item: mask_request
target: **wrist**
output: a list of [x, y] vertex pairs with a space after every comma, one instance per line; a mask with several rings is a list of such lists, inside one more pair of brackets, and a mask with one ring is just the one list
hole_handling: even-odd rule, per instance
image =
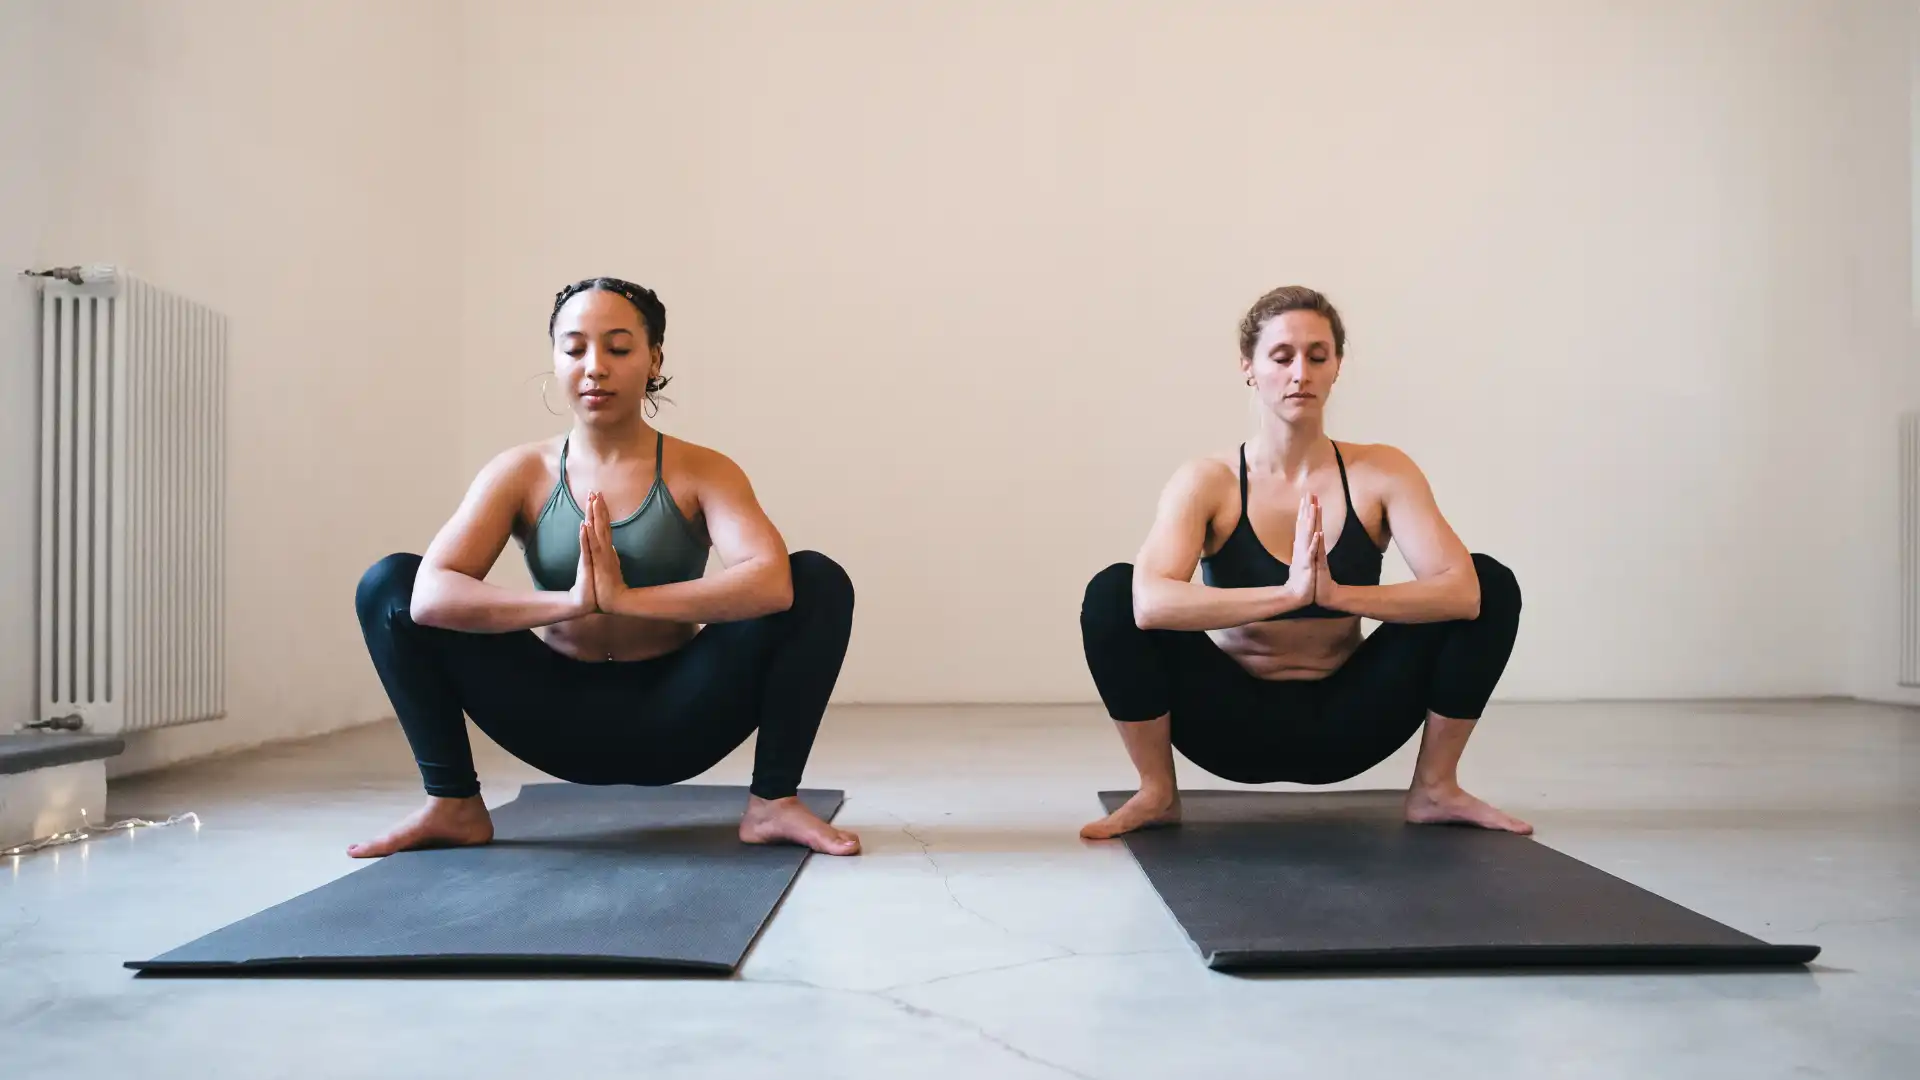
[[630, 587], [622, 586], [617, 588], [601, 590], [598, 597], [598, 608], [600, 612], [613, 615], [634, 616], [640, 613], [636, 610], [639, 590]]
[[1284, 614], [1307, 606], [1310, 600], [1306, 590], [1296, 579], [1278, 587], [1280, 604], [1274, 614]]
[[1318, 585], [1316, 603], [1329, 610], [1345, 612], [1350, 595], [1346, 588], [1328, 578], [1323, 577]]

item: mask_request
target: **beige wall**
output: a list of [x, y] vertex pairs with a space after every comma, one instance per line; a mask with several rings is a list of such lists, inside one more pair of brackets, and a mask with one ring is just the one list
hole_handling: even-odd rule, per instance
[[[1859, 528], [1868, 552], [1857, 568], [1863, 630], [1855, 657], [1853, 692], [1862, 697], [1920, 705], [1920, 687], [1897, 687], [1904, 612], [1908, 599], [1900, 594], [1898, 435], [1899, 413], [1920, 410], [1920, 271], [1920, 162], [1920, 2], [1891, 0], [1906, 18], [1905, 34], [1862, 21], [1856, 24], [1861, 51], [1876, 58], [1858, 72], [1876, 87], [1854, 122], [1872, 133], [1879, 157], [1874, 166], [1860, 171], [1864, 205], [1878, 208], [1870, 217], [1882, 217], [1902, 203], [1908, 215], [1908, 229], [1873, 229], [1861, 239], [1866, 256], [1857, 265], [1854, 280], [1876, 300], [1869, 307], [1876, 311], [1898, 291], [1910, 297], [1907, 319], [1897, 332], [1889, 325], [1887, 338], [1898, 346], [1874, 350], [1883, 359], [1871, 383], [1862, 425], [1866, 446]], [[1896, 123], [1903, 128], [1904, 139], [1891, 135]]]
[[48, 204], [44, 150], [44, 7], [0, 0], [0, 505], [10, 509], [0, 515], [0, 691], [0, 732], [10, 731], [35, 717], [35, 553], [39, 528], [37, 517], [37, 358], [33, 353], [37, 294], [31, 283], [13, 275], [34, 264]]
[[[671, 308], [669, 429], [741, 459], [794, 546], [828, 550], [853, 570], [862, 605], [840, 701], [1091, 700], [1074, 622], [1081, 583], [1102, 564], [1132, 556], [1161, 480], [1183, 457], [1232, 446], [1248, 428], [1231, 327], [1254, 294], [1286, 280], [1321, 285], [1346, 307], [1355, 342], [1334, 410], [1336, 435], [1402, 444], [1425, 465], [1458, 529], [1520, 572], [1530, 604], [1505, 694], [1525, 697], [1894, 693], [1892, 414], [1920, 402], [1911, 345], [1906, 1], [1677, 3], [1280, 3], [619, 3], [0, 0], [0, 140], [0, 223], [0, 271], [17, 262], [119, 262], [234, 315], [230, 720], [143, 738], [121, 768], [340, 726], [389, 711], [363, 655], [347, 597], [361, 568], [387, 550], [422, 547], [480, 461], [504, 444], [557, 430], [537, 400], [551, 290], [586, 273], [621, 273], [660, 287]], [[4, 504], [31, 507], [31, 367], [6, 364]], [[6, 708], [29, 709], [31, 619], [0, 623]], [[0, 576], [0, 611], [31, 598], [30, 518], [13, 515]], [[0, 333], [18, 343], [27, 307], [0, 295]], [[40, 70], [59, 70], [68, 92], [49, 102]]]
[[446, 492], [458, 485], [458, 415], [444, 394], [458, 377], [459, 247], [454, 85], [458, 53], [447, 3], [271, 5], [242, 0], [173, 0], [163, 3], [89, 1], [36, 4], [47, 62], [72, 93], [56, 95], [60, 117], [46, 154], [50, 208], [37, 252], [41, 263], [114, 262], [231, 315], [229, 549], [229, 720], [142, 735], [116, 767], [126, 770], [197, 753], [341, 727], [389, 712], [359, 640], [350, 597], [359, 571], [382, 553], [413, 543], [437, 524]]
[[1900, 105], [1877, 99], [1905, 62], [1876, 43], [1905, 22], [1893, 3], [1407, 3], [903, 5], [873, 2], [471, 5], [467, 7], [465, 468], [507, 443], [556, 429], [536, 398], [546, 300], [568, 278], [615, 272], [658, 286], [670, 308], [671, 431], [723, 448], [743, 462], [794, 545], [828, 550], [851, 568], [862, 603], [842, 700], [1089, 700], [1075, 626], [1080, 586], [1101, 564], [1132, 557], [1160, 483], [1183, 457], [1232, 446], [1248, 428], [1231, 329], [1249, 299], [1282, 281], [1317, 284], [1345, 305], [1353, 351], [1333, 408], [1339, 437], [1399, 443], [1424, 464], [1459, 531], [1515, 567], [1529, 595], [1523, 635], [1503, 691], [1511, 696], [1775, 695], [1870, 689], [1861, 567], [1887, 553], [1857, 527], [1889, 504], [1863, 459], [1886, 449], [1875, 390], [1904, 348], [1905, 292], [1881, 287], [1889, 233], [1905, 234], [1904, 166], [1875, 141], [1906, 138]]

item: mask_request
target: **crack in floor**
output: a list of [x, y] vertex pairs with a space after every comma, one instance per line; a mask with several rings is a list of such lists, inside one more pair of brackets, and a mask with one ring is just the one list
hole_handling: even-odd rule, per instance
[[940, 864], [938, 859], [932, 854], [930, 841], [913, 831], [912, 823], [895, 817], [901, 821], [900, 831], [916, 843], [921, 849], [921, 853], [940, 880], [946, 894], [955, 907], [1008, 936], [1036, 942], [1059, 951], [1059, 957], [1081, 955], [1078, 951], [1056, 943], [1039, 939], [1014, 931], [990, 918], [960, 900], [954, 891], [949, 873]]
[[[844, 994], [873, 999], [911, 1017], [945, 1023], [1025, 1061], [1079, 1080], [1101, 1080], [1099, 1078], [1038, 1056], [993, 1033], [980, 1024], [905, 1001], [888, 990], [862, 990], [824, 985], [797, 978], [748, 980], [771, 985], [784, 985], [826, 993]], [[1028, 962], [1037, 964], [1067, 957], [1052, 957]]]

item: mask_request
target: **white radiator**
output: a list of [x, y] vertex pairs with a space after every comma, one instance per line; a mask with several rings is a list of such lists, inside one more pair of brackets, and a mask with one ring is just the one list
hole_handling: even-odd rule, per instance
[[1901, 417], [1900, 446], [1901, 533], [1900, 540], [1900, 601], [1902, 609], [1900, 684], [1909, 687], [1920, 686], [1920, 413], [1907, 413]]
[[106, 271], [78, 284], [52, 280], [43, 287], [40, 335], [42, 357], [38, 668], [42, 720], [79, 716], [86, 730], [110, 734], [218, 718], [225, 714], [224, 612], [225, 396], [228, 326], [221, 314], [118, 272]]

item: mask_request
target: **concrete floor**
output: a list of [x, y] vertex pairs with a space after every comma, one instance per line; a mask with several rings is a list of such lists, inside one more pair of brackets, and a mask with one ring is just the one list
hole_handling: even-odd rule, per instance
[[[1097, 813], [1094, 791], [1131, 782], [1119, 744], [1094, 707], [840, 709], [830, 716], [807, 781], [850, 791], [839, 821], [864, 833], [864, 858], [811, 860], [735, 980], [636, 978], [136, 979], [120, 962], [155, 954], [355, 869], [343, 845], [376, 833], [418, 803], [417, 784], [397, 728], [381, 725], [116, 783], [113, 816], [198, 812], [204, 825], [141, 831], [24, 857], [0, 874], [0, 1076], [26, 1078], [719, 1076], [1101, 1078], [1328, 1076], [1513, 1077], [1920, 1077], [1920, 712], [1844, 702], [1764, 704], [1496, 705], [1470, 749], [1462, 777], [1471, 789], [1535, 822], [1541, 841], [1754, 935], [1826, 947], [1812, 973], [1684, 974], [1662, 973], [1234, 977], [1207, 972], [1122, 847], [1080, 843], [1074, 830]], [[489, 802], [503, 802], [535, 774], [484, 745], [480, 759]], [[1412, 748], [1345, 786], [1401, 786]], [[701, 779], [744, 784], [749, 757], [741, 752]], [[1186, 765], [1187, 786], [1221, 785]]]

